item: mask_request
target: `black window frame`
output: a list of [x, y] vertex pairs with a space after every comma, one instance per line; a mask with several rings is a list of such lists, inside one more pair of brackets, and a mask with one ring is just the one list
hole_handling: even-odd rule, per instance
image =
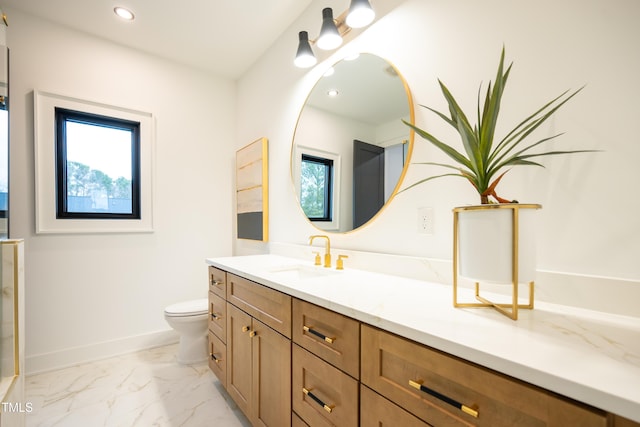
[[324, 211], [322, 216], [316, 217], [310, 217], [307, 215], [308, 219], [313, 222], [329, 222], [333, 221], [333, 175], [334, 169], [333, 160], [322, 157], [302, 153], [301, 162], [316, 163], [324, 166], [327, 171], [326, 175], [324, 191]]
[[[141, 153], [140, 122], [57, 107], [55, 108], [56, 180], [56, 219], [103, 219], [126, 220], [141, 220]], [[66, 128], [66, 122], [73, 122], [116, 129], [131, 131], [131, 162], [132, 166], [131, 185], [131, 194], [132, 198], [131, 213], [91, 212], [68, 212], [67, 183]]]

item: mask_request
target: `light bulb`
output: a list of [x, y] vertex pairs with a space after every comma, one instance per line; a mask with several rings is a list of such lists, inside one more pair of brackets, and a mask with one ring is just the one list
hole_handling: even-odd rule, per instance
[[300, 68], [308, 68], [316, 64], [317, 60], [311, 48], [308, 38], [308, 33], [305, 31], [300, 31], [299, 34], [299, 44], [295, 59], [294, 60], [294, 65]]
[[368, 25], [372, 22], [375, 17], [375, 13], [368, 0], [352, 0], [351, 3], [348, 14], [345, 21], [348, 26], [352, 28], [360, 28], [364, 27]]
[[129, 10], [123, 7], [115, 7], [114, 9], [114, 13], [123, 19], [128, 20], [130, 21], [134, 19], [134, 13]]
[[323, 20], [319, 38], [318, 37], [317, 44], [318, 48], [325, 50], [330, 50], [339, 47], [342, 43], [342, 38], [340, 35], [333, 19], [333, 13], [331, 8], [326, 8], [322, 10]]

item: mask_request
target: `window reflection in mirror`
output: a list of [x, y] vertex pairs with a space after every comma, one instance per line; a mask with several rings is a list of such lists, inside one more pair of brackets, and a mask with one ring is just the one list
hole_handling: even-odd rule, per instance
[[302, 154], [301, 163], [301, 184], [300, 203], [303, 210], [307, 217], [312, 221], [332, 221], [332, 194], [333, 160], [321, 157], [317, 157], [306, 154]]
[[[348, 232], [365, 224], [376, 216], [393, 197], [398, 190], [411, 154], [413, 135], [401, 120], [413, 121], [413, 107], [410, 93], [405, 82], [394, 67], [385, 60], [371, 54], [361, 54], [356, 59], [340, 61], [316, 83], [300, 113], [293, 140], [291, 163], [292, 180], [303, 213], [313, 225], [325, 231], [336, 232]], [[331, 214], [330, 220], [317, 218], [315, 213], [310, 213], [306, 206], [309, 202], [306, 198], [313, 194], [320, 198], [320, 192], [302, 175], [305, 156], [309, 156], [333, 160], [333, 181], [322, 195], [328, 203]]]

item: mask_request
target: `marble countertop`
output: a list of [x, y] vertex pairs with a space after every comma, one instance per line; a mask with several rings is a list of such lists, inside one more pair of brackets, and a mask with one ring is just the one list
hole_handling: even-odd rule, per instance
[[[244, 277], [303, 300], [307, 301], [527, 382], [624, 417], [640, 422], [640, 319], [545, 303], [536, 302], [533, 310], [519, 310], [516, 322], [491, 309], [483, 308], [453, 308], [452, 286], [348, 268], [341, 271], [316, 266], [312, 263], [277, 255], [250, 255], [207, 259], [207, 264]], [[471, 290], [459, 289], [459, 300], [472, 300]]]

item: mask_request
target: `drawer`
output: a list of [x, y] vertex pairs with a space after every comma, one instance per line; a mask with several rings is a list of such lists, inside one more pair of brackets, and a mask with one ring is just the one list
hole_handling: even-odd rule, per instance
[[[436, 426], [484, 426], [488, 427], [513, 426], [581, 426], [606, 427], [606, 415], [602, 412], [506, 376], [443, 353], [384, 331], [363, 325], [361, 332], [362, 347], [361, 382], [425, 421]], [[465, 411], [462, 406], [478, 413], [477, 418]]]
[[298, 415], [292, 412], [292, 427], [309, 427]]
[[399, 426], [406, 427], [429, 427], [431, 426], [365, 386], [361, 386], [361, 404], [360, 415], [361, 419], [360, 423], [361, 427], [395, 427]]
[[292, 348], [293, 355], [292, 370], [292, 406], [294, 411], [308, 424], [315, 427], [322, 426], [338, 426], [349, 427], [358, 425], [358, 382], [354, 379], [306, 350], [294, 344]]
[[300, 300], [294, 299], [293, 304], [293, 341], [321, 358], [357, 379], [359, 378], [360, 362], [360, 326], [359, 322], [340, 314]]
[[288, 295], [243, 278], [232, 274], [227, 274], [227, 301], [259, 320], [268, 326], [291, 339], [291, 302], [292, 298]]
[[227, 366], [226, 357], [226, 345], [217, 337], [213, 333], [209, 332], [208, 334], [209, 356], [209, 367], [213, 373], [217, 376], [221, 384], [226, 388], [227, 384], [226, 379]]
[[611, 426], [612, 427], [640, 427], [640, 423], [637, 423], [631, 420], [615, 415], [611, 415], [613, 422]]
[[226, 298], [226, 272], [222, 270], [216, 268], [212, 266], [209, 266], [209, 291], [223, 298]]
[[226, 301], [222, 298], [212, 292], [209, 292], [209, 320], [208, 322], [209, 330], [215, 334], [222, 342], [226, 343]]

